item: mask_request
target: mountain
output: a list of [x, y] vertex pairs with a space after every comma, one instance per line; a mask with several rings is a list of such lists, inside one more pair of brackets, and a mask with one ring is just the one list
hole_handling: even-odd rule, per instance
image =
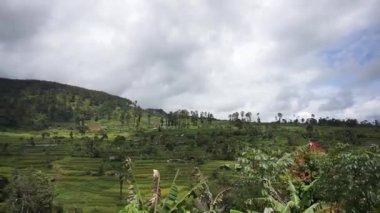
[[17, 80], [0, 78], [0, 126], [9, 126], [13, 127], [30, 125], [43, 128], [54, 122], [66, 122], [86, 120], [115, 119], [120, 120], [126, 118], [131, 110], [141, 109], [131, 100], [106, 93], [58, 83], [54, 82], [35, 80]]

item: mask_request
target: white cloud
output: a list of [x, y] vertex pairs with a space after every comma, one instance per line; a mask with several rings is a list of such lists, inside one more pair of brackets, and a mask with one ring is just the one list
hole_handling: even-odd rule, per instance
[[[0, 76], [18, 78], [35, 78], [63, 82], [105, 91], [139, 101], [143, 107], [154, 107], [172, 110], [187, 108], [212, 111], [220, 118], [227, 118], [228, 113], [241, 110], [259, 112], [265, 120], [273, 120], [276, 113], [281, 112], [287, 117], [310, 114], [367, 118], [377, 113], [374, 107], [360, 104], [379, 98], [376, 94], [380, 78], [378, 69], [380, 46], [372, 45], [379, 41], [380, 23], [379, 11], [380, 5], [376, 0], [366, 0], [350, 2], [341, 0], [333, 1], [288, 1], [262, 0], [233, 2], [229, 1], [198, 0], [190, 1], [111, 1], [56, 1], [51, 4], [34, 3], [13, 5], [8, 1], [0, 6], [0, 11], [8, 11], [12, 6], [14, 12], [5, 14], [9, 19], [0, 19], [0, 26], [16, 26], [13, 31], [0, 30]], [[358, 55], [352, 54], [362, 47], [362, 53]], [[364, 59], [365, 64], [358, 64], [359, 58]], [[27, 21], [23, 14], [29, 14]]]

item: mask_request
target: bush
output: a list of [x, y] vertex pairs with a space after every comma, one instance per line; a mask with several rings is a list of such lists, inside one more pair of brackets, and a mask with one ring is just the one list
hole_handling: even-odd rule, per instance
[[374, 209], [375, 206], [380, 204], [380, 182], [378, 181], [380, 177], [380, 157], [379, 153], [365, 152], [341, 151], [324, 159], [321, 170], [322, 172], [319, 185], [319, 196], [327, 201], [340, 203], [344, 208], [353, 212], [368, 212]]
[[9, 194], [8, 205], [10, 212], [51, 212], [53, 205], [52, 206], [54, 196], [53, 187], [48, 178], [45, 174], [40, 171], [31, 169], [22, 172], [17, 170], [13, 172], [10, 183], [7, 187], [8, 194]]

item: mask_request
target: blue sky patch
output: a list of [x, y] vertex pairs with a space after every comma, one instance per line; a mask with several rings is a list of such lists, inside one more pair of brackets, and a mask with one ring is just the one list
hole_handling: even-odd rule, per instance
[[334, 69], [338, 69], [345, 64], [353, 61], [357, 64], [362, 66], [367, 64], [379, 57], [380, 47], [380, 33], [367, 30], [363, 30], [351, 34], [345, 38], [334, 47], [333, 48], [322, 51], [321, 55], [328, 67]]

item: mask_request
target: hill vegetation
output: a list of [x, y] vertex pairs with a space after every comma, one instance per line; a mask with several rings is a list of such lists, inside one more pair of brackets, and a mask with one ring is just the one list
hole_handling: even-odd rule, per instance
[[277, 114], [277, 122], [265, 123], [253, 118], [250, 112], [237, 112], [230, 115], [228, 120], [216, 120], [211, 112], [188, 111], [184, 109], [168, 113], [158, 109], [142, 109], [137, 102], [100, 92], [46, 81], [0, 79], [0, 212], [119, 212], [254, 212], [374, 212], [380, 210], [380, 148], [380, 129], [377, 123], [361, 122], [354, 119], [341, 120], [330, 118], [297, 118], [293, 120], [283, 120], [281, 112]]
[[84, 121], [93, 119], [98, 120], [104, 119], [119, 118], [120, 114], [125, 113], [133, 107], [136, 107], [136, 103], [124, 98], [97, 91], [89, 90], [77, 87], [52, 82], [33, 80], [20, 80], [0, 79], [0, 114], [1, 118], [0, 125], [13, 126], [15, 127], [20, 126], [26, 127], [31, 126], [35, 128], [45, 128], [52, 123], [59, 122], [67, 122], [74, 121], [78, 124]]

